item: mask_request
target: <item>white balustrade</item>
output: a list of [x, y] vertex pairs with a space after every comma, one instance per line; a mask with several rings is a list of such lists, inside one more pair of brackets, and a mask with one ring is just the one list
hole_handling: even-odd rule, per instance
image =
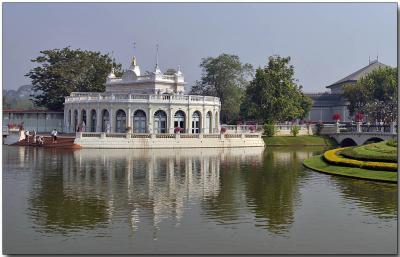
[[135, 102], [158, 103], [201, 103], [213, 105], [221, 105], [220, 99], [218, 97], [206, 96], [180, 95], [153, 94], [144, 94], [122, 93], [87, 93], [75, 92], [65, 98], [66, 103], [102, 102]]

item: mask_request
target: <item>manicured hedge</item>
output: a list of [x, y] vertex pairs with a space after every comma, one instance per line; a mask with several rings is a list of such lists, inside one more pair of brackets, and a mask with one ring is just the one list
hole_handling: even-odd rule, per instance
[[367, 161], [363, 161], [345, 158], [340, 156], [339, 153], [345, 149], [347, 148], [337, 148], [339, 149], [335, 149], [327, 151], [323, 154], [324, 159], [329, 163], [333, 164], [338, 165], [353, 167], [357, 167], [367, 169], [376, 170], [397, 171], [397, 163], [379, 162]]

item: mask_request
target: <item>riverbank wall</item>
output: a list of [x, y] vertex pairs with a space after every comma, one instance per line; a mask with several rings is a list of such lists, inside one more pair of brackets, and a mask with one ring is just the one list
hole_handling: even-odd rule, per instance
[[114, 149], [130, 149], [157, 148], [164, 149], [169, 148], [173, 149], [178, 148], [217, 148], [254, 147], [265, 147], [264, 141], [259, 133], [224, 134], [154, 134], [142, 133], [138, 134], [132, 133], [104, 133], [78, 132], [73, 143], [83, 148]]

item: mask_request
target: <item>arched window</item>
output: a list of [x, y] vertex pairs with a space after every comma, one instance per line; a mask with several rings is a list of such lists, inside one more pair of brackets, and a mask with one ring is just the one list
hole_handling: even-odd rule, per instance
[[199, 112], [197, 111], [195, 111], [192, 116], [192, 132], [193, 134], [200, 133], [200, 118], [201, 116]]
[[90, 116], [91, 124], [90, 131], [92, 132], [96, 132], [97, 120], [97, 115], [96, 110], [92, 110]]
[[83, 109], [81, 112], [81, 122], [85, 122], [84, 123], [85, 126], [87, 122], [86, 112], [87, 111]]
[[78, 129], [78, 124], [79, 126], [78, 121], [78, 110], [74, 110], [74, 120], [73, 127], [74, 131], [77, 131]]
[[219, 127], [219, 116], [217, 111], [215, 114], [215, 125], [214, 126], [216, 133], [219, 133], [218, 129]]
[[154, 133], [166, 133], [167, 119], [166, 113], [164, 111], [160, 110], [154, 114]]
[[183, 129], [185, 129], [185, 114], [184, 112], [180, 110], [181, 111], [177, 111], [174, 116], [174, 128], [179, 127]]
[[147, 129], [147, 121], [145, 112], [141, 110], [137, 110], [134, 114], [134, 124], [133, 129], [134, 133], [146, 133]]
[[116, 114], [116, 132], [119, 133], [124, 133], [126, 129], [126, 116], [125, 111], [121, 110], [118, 110]]
[[102, 132], [111, 132], [111, 125], [109, 119], [109, 112], [107, 110], [103, 110], [102, 113]]
[[205, 125], [205, 129], [204, 133], [212, 133], [212, 116], [211, 112], [207, 112], [206, 116]]

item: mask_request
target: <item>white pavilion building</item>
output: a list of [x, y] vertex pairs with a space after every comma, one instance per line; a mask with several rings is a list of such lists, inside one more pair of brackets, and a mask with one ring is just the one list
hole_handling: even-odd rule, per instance
[[210, 96], [184, 95], [185, 84], [183, 75], [180, 69], [169, 69], [163, 74], [157, 63], [153, 72], [143, 75], [141, 73], [135, 57], [133, 57], [130, 68], [124, 71], [122, 77], [116, 77], [113, 69], [107, 77], [105, 93], [93, 92], [74, 92], [69, 96], [65, 98], [64, 109], [65, 132], [76, 132], [80, 126], [85, 132], [111, 132], [124, 133], [129, 130], [134, 133], [150, 133], [154, 134], [169, 133], [174, 133], [175, 128], [179, 127], [183, 129], [181, 133], [220, 133], [219, 116], [221, 103], [219, 98]]

